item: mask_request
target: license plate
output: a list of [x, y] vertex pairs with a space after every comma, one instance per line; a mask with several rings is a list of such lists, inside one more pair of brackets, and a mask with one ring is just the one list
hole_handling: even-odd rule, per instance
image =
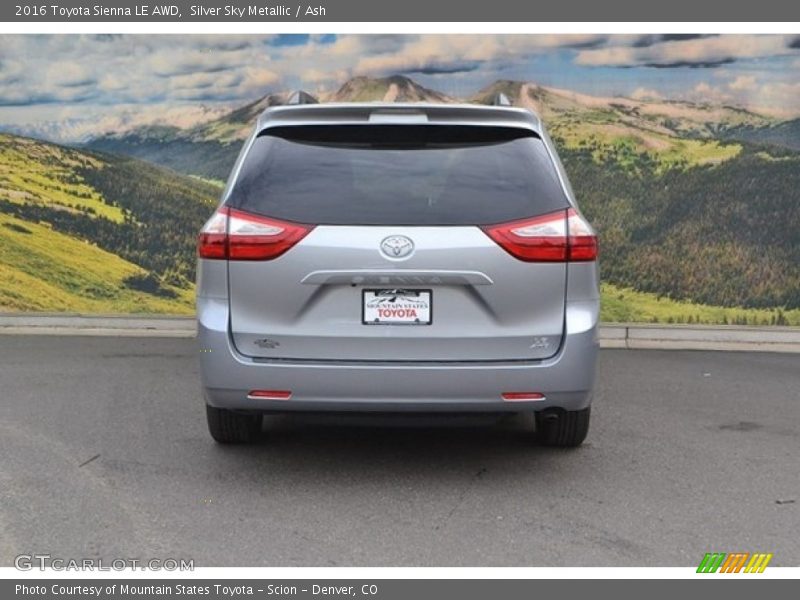
[[377, 325], [429, 325], [432, 320], [432, 290], [384, 289], [369, 289], [363, 290], [362, 313], [362, 320], [364, 324]]

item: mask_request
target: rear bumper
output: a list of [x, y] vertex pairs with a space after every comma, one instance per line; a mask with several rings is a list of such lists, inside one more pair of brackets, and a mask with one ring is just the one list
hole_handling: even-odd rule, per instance
[[[198, 339], [203, 391], [207, 403], [220, 408], [274, 412], [303, 411], [462, 412], [510, 412], [535, 411], [553, 407], [577, 411], [590, 405], [595, 372], [599, 301], [567, 303], [566, 311], [566, 332], [559, 352], [548, 360], [493, 363], [426, 363], [257, 361], [239, 354], [229, 338], [227, 301], [222, 299], [198, 298]], [[292, 394], [289, 400], [248, 399], [249, 390], [290, 390]], [[501, 398], [503, 392], [541, 392], [546, 399], [533, 401], [506, 401]]]

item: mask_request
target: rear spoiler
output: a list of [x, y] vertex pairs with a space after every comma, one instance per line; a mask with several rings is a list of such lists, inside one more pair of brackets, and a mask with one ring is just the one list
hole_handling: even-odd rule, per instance
[[520, 128], [529, 130], [541, 136], [541, 123], [539, 117], [532, 111], [507, 105], [498, 105], [490, 106], [466, 104], [390, 103], [302, 103], [292, 105], [276, 106], [266, 109], [258, 119], [257, 128], [259, 133], [265, 129], [279, 126], [306, 125], [405, 124], [465, 125]]

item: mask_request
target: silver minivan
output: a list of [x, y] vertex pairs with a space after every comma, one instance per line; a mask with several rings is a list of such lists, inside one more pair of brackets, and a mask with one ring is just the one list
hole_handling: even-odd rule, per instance
[[596, 358], [599, 299], [596, 235], [579, 211], [563, 167], [538, 117], [529, 110], [505, 106], [411, 104], [307, 104], [272, 107], [263, 113], [234, 166], [219, 206], [200, 232], [198, 242], [197, 318], [202, 381], [210, 433], [220, 443], [248, 442], [260, 433], [263, 414], [289, 411], [470, 412], [524, 412], [534, 415], [538, 440], [547, 445], [578, 446], [587, 435]]

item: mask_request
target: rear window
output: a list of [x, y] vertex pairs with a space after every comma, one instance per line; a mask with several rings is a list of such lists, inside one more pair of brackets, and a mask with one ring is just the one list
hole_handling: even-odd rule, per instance
[[232, 207], [279, 219], [312, 224], [347, 225], [484, 225], [539, 215], [569, 206], [543, 141], [528, 131], [510, 128], [465, 126], [367, 125], [339, 126], [328, 125], [273, 128], [256, 138], [243, 164], [228, 203]]

